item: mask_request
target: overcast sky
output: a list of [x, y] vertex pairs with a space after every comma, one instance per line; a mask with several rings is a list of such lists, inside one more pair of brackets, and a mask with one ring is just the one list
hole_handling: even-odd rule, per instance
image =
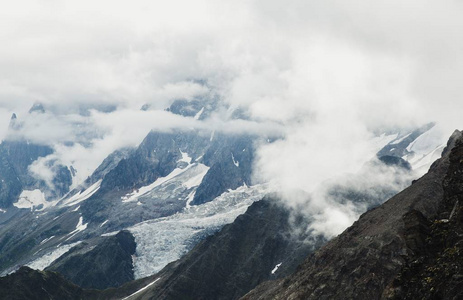
[[[77, 145], [71, 149], [60, 146], [63, 162], [81, 164], [82, 174], [88, 174], [105, 156], [118, 147], [138, 144], [150, 129], [194, 125], [192, 120], [186, 121], [161, 112], [140, 112], [140, 108], [145, 102], [163, 110], [173, 99], [201, 97], [214, 94], [230, 105], [248, 108], [255, 122], [264, 123], [267, 130], [285, 131], [285, 141], [261, 149], [258, 170], [263, 176], [310, 189], [321, 180], [337, 173], [353, 171], [374, 153], [368, 142], [376, 131], [384, 128], [417, 126], [432, 121], [438, 122], [446, 139], [456, 128], [463, 128], [461, 89], [463, 76], [463, 1], [386, 0], [382, 1], [308, 0], [251, 0], [247, 1], [185, 0], [158, 1], [146, 0], [121, 1], [113, 0], [16, 0], [3, 5], [0, 11], [0, 136], [4, 137], [11, 113], [16, 112], [21, 119], [34, 102], [41, 102], [52, 108], [55, 115], [36, 120], [30, 124], [30, 135], [53, 143], [74, 137], [71, 121], [85, 124], [96, 131], [93, 149]], [[113, 106], [117, 109], [110, 113], [94, 113], [87, 117], [76, 115], [81, 105]], [[294, 182], [294, 169], [300, 170], [296, 177], [301, 179]], [[229, 128], [217, 121], [214, 126]], [[207, 82], [207, 86], [199, 84], [198, 79]], [[280, 164], [266, 165], [276, 159]], [[258, 124], [251, 124], [258, 131]]]

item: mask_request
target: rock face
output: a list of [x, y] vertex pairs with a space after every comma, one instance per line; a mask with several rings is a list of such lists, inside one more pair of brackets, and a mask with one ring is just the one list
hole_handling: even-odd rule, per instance
[[[59, 273], [72, 282], [83, 288], [103, 289], [111, 287], [117, 287], [134, 279], [132, 256], [135, 252], [136, 246], [134, 238], [128, 231], [122, 231], [114, 236], [105, 238], [103, 242], [101, 242], [88, 250], [88, 248], [81, 244], [76, 246], [67, 253], [54, 262], [51, 266], [46, 269], [48, 271], [54, 271]], [[86, 252], [81, 253], [82, 249]]]
[[27, 267], [23, 267], [16, 272], [17, 273], [0, 278], [0, 294], [2, 299], [20, 300], [23, 299], [37, 300], [48, 299], [84, 299], [82, 290], [77, 286], [69, 282], [61, 275], [51, 272], [43, 272], [35, 271]]
[[[0, 145], [0, 208], [10, 208], [17, 200], [23, 190], [31, 190], [40, 189], [44, 194], [46, 199], [53, 199], [61, 197], [68, 192], [72, 183], [72, 178], [71, 173], [66, 166], [59, 164], [54, 161], [49, 161], [47, 166], [54, 174], [50, 182], [34, 177], [28, 168], [40, 158], [45, 158], [54, 152], [53, 148], [49, 146], [29, 142], [16, 133], [23, 126], [14, 113], [10, 122], [8, 136]], [[31, 108], [31, 113], [41, 113], [44, 107], [39, 106]]]
[[413, 251], [412, 255], [406, 258], [406, 263], [385, 294], [386, 298], [399, 299], [463, 299], [463, 293], [463, 174], [463, 140], [458, 140], [450, 155], [450, 166], [443, 183], [444, 197], [440, 205], [437, 218], [427, 219], [418, 213], [413, 223], [414, 226], [406, 226], [413, 231], [407, 235], [407, 246]]
[[[218, 233], [208, 238], [200, 243], [184, 257], [168, 266], [155, 276], [161, 279], [150, 289], [139, 295], [137, 299], [237, 299], [260, 283], [266, 280], [280, 278], [292, 273], [308, 253], [319, 247], [325, 241], [321, 238], [310, 238], [301, 226], [308, 222], [302, 217], [291, 220], [289, 211], [280, 205], [276, 199], [266, 198], [251, 205], [245, 214], [238, 217], [234, 223], [227, 225]], [[302, 229], [295, 235], [297, 228]]]
[[[214, 134], [205, 135], [204, 132], [188, 131], [180, 131], [171, 133], [151, 132], [144, 140], [137, 149], [117, 152], [110, 156], [87, 182], [87, 186], [101, 179], [101, 189], [82, 204], [81, 209], [86, 220], [98, 222], [103, 222], [109, 218], [117, 216], [112, 224], [118, 222], [120, 226], [116, 230], [129, 226], [144, 220], [168, 216], [173, 214], [184, 208], [189, 194], [193, 194], [190, 205], [199, 205], [210, 201], [230, 189], [235, 189], [246, 184], [251, 186], [251, 175], [255, 149], [254, 144], [254, 137], [243, 135], [239, 136]], [[190, 164], [203, 164], [209, 169], [195, 190], [185, 190], [185, 195], [175, 196], [171, 199], [158, 199], [153, 194], [152, 201], [144, 203], [153, 207], [131, 207], [129, 214], [127, 209], [121, 209], [121, 197], [151, 184], [160, 178], [166, 177], [178, 168], [184, 169]]]
[[[382, 205], [366, 213], [352, 226], [305, 260], [296, 273], [284, 279], [264, 283], [246, 295], [243, 299], [377, 299], [394, 297], [401, 298], [404, 294], [416, 299], [415, 291], [421, 291], [424, 298], [430, 298], [442, 296], [448, 298], [458, 297], [461, 290], [461, 239], [458, 234], [461, 230], [461, 211], [456, 201], [462, 197], [461, 187], [463, 180], [461, 175], [463, 156], [462, 133], [457, 131], [452, 136], [442, 158], [433, 164], [429, 172], [411, 186], [395, 196]], [[439, 219], [442, 212], [447, 219], [452, 211], [451, 207], [456, 207], [454, 215], [446, 226], [451, 226], [454, 230], [446, 231], [444, 227], [434, 229], [430, 220]], [[423, 272], [437, 272], [436, 277], [422, 280]], [[424, 292], [426, 288], [433, 288], [436, 294]], [[410, 271], [416, 264], [422, 272]], [[422, 286], [428, 282], [435, 282], [435, 286]], [[436, 262], [447, 262], [447, 265], [441, 265], [437, 266]], [[407, 278], [416, 277], [409, 285]]]
[[50, 198], [63, 196], [68, 191], [73, 179], [68, 169], [64, 166], [55, 166], [55, 175], [52, 181], [54, 189], [50, 190], [45, 181], [34, 178], [27, 169], [33, 162], [42, 157], [45, 157], [53, 153], [53, 149], [48, 146], [34, 144], [23, 141], [3, 141], [0, 145], [0, 202], [0, 208], [8, 208], [16, 201], [23, 190], [27, 190], [42, 189], [46, 194]]

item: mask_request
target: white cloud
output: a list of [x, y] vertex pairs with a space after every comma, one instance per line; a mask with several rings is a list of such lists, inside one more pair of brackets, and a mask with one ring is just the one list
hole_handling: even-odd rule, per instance
[[[319, 183], [340, 173], [353, 172], [375, 153], [369, 142], [374, 131], [395, 127], [408, 127], [434, 121], [439, 122], [446, 136], [461, 125], [461, 79], [463, 75], [461, 52], [463, 41], [460, 37], [463, 28], [462, 3], [457, 1], [437, 2], [386, 0], [365, 3], [359, 0], [295, 1], [268, 0], [240, 1], [130, 1], [91, 1], [21, 0], [5, 4], [0, 12], [0, 38], [3, 42], [0, 51], [0, 116], [6, 125], [11, 113], [16, 111], [21, 119], [34, 102], [41, 101], [49, 107], [50, 113], [25, 121], [24, 133], [31, 139], [53, 144], [64, 162], [80, 165], [81, 174], [88, 174], [105, 156], [118, 147], [138, 144], [150, 129], [167, 130], [177, 127], [210, 128], [231, 132], [246, 130], [284, 135], [286, 139], [261, 147], [256, 171], [261, 178], [279, 182], [283, 189], [313, 190]], [[225, 112], [215, 115], [205, 124], [177, 117], [162, 111], [139, 112], [139, 108], [147, 102], [162, 110], [177, 98], [192, 98], [215, 94], [228, 104], [248, 108], [254, 121], [227, 121]], [[96, 108], [107, 105], [116, 107], [112, 113], [94, 112], [84, 118], [76, 114], [84, 107]], [[91, 147], [62, 145], [67, 140], [78, 141], [83, 136], [91, 136]], [[199, 84], [197, 80], [206, 80], [207, 86]]]

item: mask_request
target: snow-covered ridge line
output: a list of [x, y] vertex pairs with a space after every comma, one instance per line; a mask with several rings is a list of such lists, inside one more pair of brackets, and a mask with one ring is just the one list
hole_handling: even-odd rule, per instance
[[[122, 202], [130, 202], [138, 200], [140, 197], [147, 196], [150, 192], [163, 185], [169, 183], [173, 182], [177, 182], [187, 189], [192, 189], [200, 185], [209, 168], [203, 164], [196, 162], [192, 163], [192, 158], [186, 153], [179, 150], [182, 154], [182, 158], [177, 162], [182, 162], [187, 163], [186, 167], [178, 167], [165, 177], [161, 177], [157, 179], [152, 183], [146, 186], [144, 186], [122, 197], [121, 198]], [[187, 207], [192, 200], [190, 196], [191, 196], [194, 191], [192, 191], [187, 199], [183, 198], [185, 200], [187, 200]]]
[[68, 199], [65, 199], [61, 201], [61, 205], [66, 206], [72, 206], [86, 200], [92, 196], [100, 189], [102, 181], [102, 179], [98, 180], [98, 181], [82, 192], [83, 191], [80, 191]]
[[165, 177], [161, 177], [151, 184], [140, 188], [126, 195], [121, 198], [122, 202], [129, 202], [137, 200], [140, 197], [146, 194], [155, 188], [170, 180], [183, 173], [193, 166], [194, 165], [189, 165], [185, 168], [181, 169], [182, 168], [177, 168], [173, 170], [170, 174]]
[[66, 253], [72, 248], [77, 245], [81, 243], [81, 241], [78, 242], [61, 246], [57, 246], [57, 249], [46, 254], [28, 263], [27, 266], [28, 266], [33, 269], [42, 270], [46, 268], [50, 265], [57, 259]]

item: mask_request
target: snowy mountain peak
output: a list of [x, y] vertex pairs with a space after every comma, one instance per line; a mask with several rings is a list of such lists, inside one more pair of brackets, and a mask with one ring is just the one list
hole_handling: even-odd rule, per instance
[[45, 113], [45, 109], [43, 105], [40, 103], [36, 102], [36, 104], [35, 102], [31, 108], [30, 107], [29, 114], [36, 113]]
[[16, 113], [13, 113], [10, 120], [9, 127], [10, 130], [18, 130], [20, 126]]

